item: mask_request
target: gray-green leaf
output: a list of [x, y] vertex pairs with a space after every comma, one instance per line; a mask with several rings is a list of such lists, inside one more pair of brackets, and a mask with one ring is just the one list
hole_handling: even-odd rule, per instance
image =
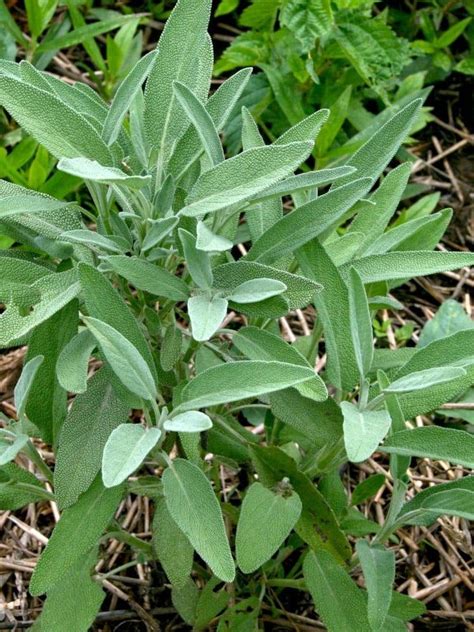
[[341, 407], [344, 417], [344, 443], [349, 460], [353, 462], [360, 462], [365, 460], [371, 456], [387, 433], [390, 427], [391, 419], [387, 411], [383, 410], [375, 411], [361, 410], [353, 404], [349, 402], [342, 402]]

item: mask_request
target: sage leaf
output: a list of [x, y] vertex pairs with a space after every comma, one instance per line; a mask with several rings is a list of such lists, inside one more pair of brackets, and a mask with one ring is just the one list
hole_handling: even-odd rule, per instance
[[101, 468], [104, 447], [112, 431], [127, 420], [129, 409], [127, 404], [116, 393], [110, 379], [111, 375], [109, 368], [102, 368], [91, 377], [84, 393], [75, 398], [62, 427], [59, 437], [54, 474], [55, 495], [60, 508], [71, 507], [90, 486]]
[[180, 432], [202, 432], [208, 430], [212, 427], [212, 421], [207, 415], [199, 411], [187, 411], [187, 412], [179, 414], [168, 419], [164, 423], [164, 429], [169, 431]]
[[308, 380], [314, 377], [314, 372], [311, 368], [278, 362], [250, 361], [244, 361], [225, 364], [209, 368], [198, 375], [185, 386], [182, 392], [182, 400], [177, 410], [190, 410], [198, 408], [203, 408], [257, 396], [286, 388]]
[[352, 580], [347, 572], [327, 551], [322, 550], [315, 552], [311, 551], [304, 560], [303, 569], [305, 581], [313, 599], [316, 609], [329, 632], [354, 632], [354, 630], [369, 630], [370, 626], [367, 617], [367, 608], [363, 593]]
[[128, 423], [117, 426], [110, 434], [104, 448], [102, 460], [102, 480], [106, 488], [115, 487], [121, 483], [140, 466], [150, 451], [155, 447], [161, 436], [161, 431], [157, 428], [150, 428], [146, 429], [137, 424]]
[[251, 198], [271, 185], [289, 175], [307, 158], [311, 149], [311, 143], [302, 142], [279, 146], [266, 146], [248, 150], [239, 155], [224, 161], [201, 175], [190, 193], [186, 206], [179, 211], [181, 215], [196, 217], [228, 208], [234, 207]]
[[372, 364], [374, 351], [372, 326], [372, 322], [367, 297], [364, 286], [358, 274], [354, 268], [351, 268], [349, 275], [349, 301], [350, 325], [355, 355], [360, 373], [362, 378], [368, 374]]
[[420, 427], [395, 433], [387, 438], [380, 450], [392, 454], [420, 457], [449, 461], [470, 468], [474, 468], [474, 436], [464, 431], [434, 426]]
[[222, 252], [228, 250], [233, 247], [233, 242], [225, 237], [215, 234], [208, 228], [204, 222], [199, 221], [197, 225], [197, 232], [196, 249], [208, 252]]
[[98, 344], [92, 334], [87, 330], [83, 330], [72, 338], [63, 348], [58, 357], [56, 365], [56, 374], [60, 385], [67, 391], [74, 393], [82, 393], [86, 391], [87, 385], [87, 378], [89, 358], [93, 350]]
[[341, 407], [344, 418], [344, 443], [349, 460], [353, 462], [362, 462], [371, 456], [386, 435], [391, 425], [391, 419], [389, 414], [385, 410], [375, 411], [361, 410], [353, 404], [349, 402], [342, 402]]
[[110, 256], [105, 259], [115, 272], [125, 278], [137, 288], [157, 296], [161, 296], [175, 301], [186, 300], [188, 296], [188, 289], [186, 284], [178, 277], [173, 275], [163, 268], [145, 260], [137, 257], [119, 256]]
[[36, 375], [44, 359], [44, 355], [37, 355], [28, 361], [27, 361], [24, 367], [14, 390], [14, 402], [18, 419], [22, 420], [26, 407], [29, 393], [32, 387]]
[[184, 229], [180, 228], [178, 232], [183, 249], [190, 275], [197, 286], [203, 289], [208, 289], [212, 287], [213, 283], [213, 274], [209, 255], [205, 252], [197, 248], [197, 242], [195, 236]]
[[154, 379], [145, 361], [133, 344], [118, 331], [106, 323], [95, 318], [83, 317], [83, 321], [96, 339], [104, 355], [114, 372], [127, 389], [147, 400], [154, 400], [157, 393]]
[[249, 303], [258, 302], [277, 295], [281, 294], [287, 290], [287, 286], [282, 282], [278, 280], [266, 278], [260, 278], [246, 281], [236, 287], [228, 297], [228, 299], [238, 303]]
[[252, 573], [270, 559], [290, 533], [300, 516], [302, 509], [302, 504], [298, 495], [290, 490], [285, 491], [282, 484], [282, 489], [275, 493], [256, 482], [251, 485], [246, 494], [241, 507], [236, 536], [236, 546], [237, 564], [244, 573]]
[[120, 486], [109, 490], [103, 486], [98, 476], [91, 486], [79, 499], [74, 505], [64, 510], [36, 566], [29, 585], [29, 590], [32, 595], [39, 595], [58, 585], [96, 544], [113, 516], [122, 496], [123, 490]]
[[155, 505], [155, 512], [153, 520], [153, 545], [159, 560], [168, 578], [174, 587], [179, 588], [183, 587], [188, 580], [191, 574], [193, 562], [194, 550], [188, 539], [179, 528], [171, 516], [167, 506], [165, 498], [160, 498]]
[[77, 158], [62, 158], [57, 165], [59, 170], [83, 179], [104, 184], [113, 184], [124, 185], [131, 189], [139, 189], [143, 187], [151, 181], [151, 175], [144, 176], [128, 175], [116, 167], [105, 166], [94, 160], [90, 160], [82, 156]]
[[199, 295], [190, 298], [187, 303], [188, 307], [188, 313], [190, 318], [192, 329], [192, 333], [194, 340], [201, 341], [209, 340], [218, 329], [225, 317], [227, 312], [228, 300], [218, 297], [209, 297], [205, 295]]
[[392, 586], [395, 579], [395, 556], [393, 552], [377, 545], [371, 545], [365, 540], [359, 540], [356, 544], [356, 549], [362, 569], [368, 594], [368, 618], [371, 630], [375, 632], [382, 630], [389, 610], [392, 597]]
[[235, 569], [219, 503], [209, 481], [202, 471], [195, 465], [182, 459], [176, 459], [163, 473], [163, 488], [167, 506], [173, 519], [181, 530], [185, 534], [196, 551], [209, 566], [218, 578], [226, 582], [232, 582], [235, 576]]
[[384, 392], [391, 393], [403, 393], [415, 391], [450, 382], [466, 375], [466, 371], [461, 367], [447, 366], [443, 367], [437, 367], [415, 372], [399, 378], [389, 384], [384, 390]]

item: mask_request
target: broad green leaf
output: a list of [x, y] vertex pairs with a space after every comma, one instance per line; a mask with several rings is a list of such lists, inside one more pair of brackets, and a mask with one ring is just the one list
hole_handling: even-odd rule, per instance
[[160, 355], [160, 363], [164, 371], [169, 371], [173, 369], [181, 354], [183, 343], [183, 335], [179, 327], [173, 324], [167, 328], [162, 340]]
[[35, 377], [41, 365], [45, 359], [43, 355], [36, 355], [26, 362], [22, 371], [19, 379], [14, 388], [14, 401], [17, 417], [20, 421], [24, 414], [29, 394], [34, 382]]
[[210, 115], [203, 104], [199, 100], [185, 85], [179, 82], [173, 82], [173, 88], [174, 92], [181, 106], [196, 130], [212, 166], [214, 166], [225, 160], [224, 153], [218, 133]]
[[342, 187], [332, 191], [295, 209], [284, 216], [256, 241], [247, 255], [247, 259], [267, 264], [279, 259], [290, 253], [294, 252], [330, 227], [365, 194], [370, 186], [371, 180], [367, 178], [361, 178]]
[[236, 287], [228, 297], [228, 299], [238, 303], [249, 303], [258, 302], [281, 294], [287, 290], [287, 287], [282, 281], [266, 278], [257, 279], [246, 281]]
[[232, 582], [235, 576], [235, 569], [226, 533], [220, 505], [209, 481], [203, 472], [196, 466], [189, 462], [182, 459], [175, 459], [164, 472], [162, 477], [164, 493], [168, 509], [173, 519], [189, 540], [196, 551], [209, 566], [217, 577], [223, 581]]
[[155, 363], [146, 339], [138, 323], [129, 307], [103, 274], [91, 266], [79, 264], [79, 276], [83, 295], [89, 315], [105, 322], [125, 336], [137, 349], [145, 360], [153, 376], [156, 376]]
[[171, 299], [177, 301], [186, 300], [188, 296], [188, 289], [186, 284], [178, 277], [170, 273], [165, 269], [141, 258], [124, 256], [119, 255], [107, 257], [106, 261], [116, 273], [125, 278], [133, 285], [137, 288], [155, 295]]
[[23, 128], [27, 131], [53, 155], [57, 158], [71, 158], [82, 156], [99, 162], [104, 165], [108, 166], [112, 164], [112, 157], [108, 148], [92, 124], [83, 116], [53, 94], [8, 76], [0, 75], [0, 102]]
[[56, 374], [56, 365], [59, 355], [64, 347], [77, 332], [78, 317], [77, 312], [77, 304], [74, 300], [37, 327], [29, 338], [28, 350], [26, 357], [27, 361], [38, 356], [45, 358], [39, 367], [31, 386], [26, 407], [27, 416], [38, 428], [44, 440], [55, 444], [67, 412], [67, 393], [59, 383]]
[[89, 160], [88, 158], [80, 157], [78, 158], [62, 158], [59, 162], [57, 167], [61, 171], [83, 179], [104, 184], [116, 185], [124, 185], [131, 189], [139, 189], [150, 183], [151, 179], [151, 175], [142, 176], [132, 175], [128, 175], [121, 170], [113, 167], [105, 166], [94, 160]]
[[397, 523], [429, 526], [439, 516], [444, 515], [457, 516], [469, 520], [474, 520], [474, 476], [467, 476], [460, 479], [429, 487], [419, 492], [403, 506], [397, 518]]
[[211, 262], [208, 254], [197, 248], [197, 242], [196, 237], [186, 230], [179, 228], [178, 233], [182, 244], [187, 266], [190, 274], [195, 284], [202, 289], [209, 289], [213, 283], [213, 273], [211, 267]]
[[420, 427], [395, 433], [386, 439], [380, 450], [387, 453], [418, 457], [424, 457], [441, 460], [446, 460], [470, 468], [474, 468], [474, 436], [468, 432], [435, 426]]
[[115, 93], [105, 120], [102, 131], [102, 137], [109, 146], [113, 144], [118, 138], [123, 121], [137, 93], [148, 75], [157, 55], [158, 51], [154, 50], [147, 54], [138, 61], [133, 68], [120, 84]]
[[214, 233], [210, 230], [204, 222], [199, 221], [197, 225], [197, 232], [196, 249], [208, 252], [222, 252], [231, 249], [233, 246], [233, 242], [225, 237]]
[[175, 7], [167, 21], [158, 45], [159, 53], [156, 57], [149, 74], [145, 92], [145, 125], [150, 146], [156, 150], [158, 155], [164, 156], [188, 125], [173, 91], [173, 81], [179, 81], [195, 91], [201, 87], [196, 85], [198, 78], [195, 60], [202, 47], [206, 35], [211, 9], [211, 0], [183, 0]]
[[305, 581], [313, 599], [317, 611], [329, 632], [343, 632], [366, 631], [370, 630], [367, 614], [367, 608], [363, 593], [340, 564], [327, 551], [321, 550], [317, 552], [310, 551], [304, 560], [303, 569]]
[[202, 432], [208, 430], [212, 427], [212, 421], [207, 415], [199, 411], [187, 411], [187, 412], [179, 414], [166, 420], [164, 424], [164, 429], [169, 431], [178, 432]]
[[[407, 252], [391, 252], [379, 255], [373, 255], [355, 260], [351, 263], [359, 274], [364, 283], [383, 281], [393, 281], [399, 279], [428, 275], [474, 265], [474, 254], [463, 252], [440, 252], [411, 251]], [[342, 275], [347, 275], [350, 266], [346, 265], [341, 270]]]
[[252, 361], [244, 361], [225, 364], [209, 368], [192, 379], [184, 388], [182, 392], [182, 401], [178, 407], [180, 411], [208, 407], [254, 397], [296, 385], [314, 377], [314, 372], [311, 368], [278, 362]]
[[173, 586], [179, 588], [185, 585], [191, 574], [193, 562], [194, 551], [188, 539], [178, 527], [176, 523], [171, 516], [168, 510], [165, 498], [161, 498], [156, 502], [153, 523], [153, 545], [159, 560], [169, 580]]
[[198, 295], [189, 298], [187, 303], [188, 309], [188, 313], [191, 323], [193, 339], [199, 341], [204, 341], [209, 340], [218, 329], [227, 314], [228, 300], [216, 296], [212, 297], [204, 295]]
[[141, 465], [148, 454], [155, 446], [160, 439], [161, 431], [154, 427], [145, 429], [139, 424], [126, 423], [118, 425], [110, 434], [104, 448], [102, 459], [102, 479], [106, 488], [118, 486]]
[[78, 565], [83, 558], [97, 543], [112, 517], [120, 501], [123, 491], [121, 487], [106, 490], [98, 476], [91, 486], [72, 507], [65, 509], [51, 536], [47, 545], [36, 566], [30, 582], [29, 589], [30, 593], [35, 596], [48, 592], [70, 574], [71, 570]]
[[349, 298], [350, 325], [355, 355], [361, 377], [365, 377], [369, 372], [372, 365], [374, 351], [372, 323], [367, 297], [364, 286], [358, 274], [354, 268], [351, 268], [349, 272], [348, 294]]
[[266, 562], [279, 548], [291, 531], [301, 515], [302, 505], [298, 495], [290, 489], [285, 489], [284, 484], [275, 493], [257, 482], [252, 484], [246, 493], [240, 512], [236, 536], [236, 548], [237, 564], [244, 573], [250, 573], [256, 570]]
[[95, 339], [88, 330], [83, 330], [72, 338], [63, 348], [58, 357], [56, 365], [56, 374], [60, 385], [67, 391], [74, 393], [82, 393], [86, 391], [87, 385], [88, 364], [91, 353], [97, 344]]
[[110, 433], [120, 424], [125, 422], [129, 413], [128, 405], [121, 400], [116, 393], [110, 380], [110, 371], [103, 368], [93, 375], [88, 382], [84, 393], [75, 398], [62, 427], [59, 438], [54, 475], [55, 496], [61, 509], [75, 504], [80, 495], [86, 491], [93, 482], [101, 467], [103, 450]]
[[359, 540], [356, 544], [356, 549], [364, 576], [365, 583], [368, 594], [368, 618], [371, 630], [374, 632], [384, 629], [384, 625], [389, 610], [392, 597], [392, 588], [395, 578], [395, 557], [394, 552], [377, 545], [371, 545], [365, 540]]
[[44, 196], [39, 196], [17, 194], [0, 198], [0, 219], [7, 218], [13, 216], [29, 213], [40, 213], [53, 210], [57, 210], [66, 207], [70, 204], [61, 200], [58, 200]]
[[383, 390], [388, 393], [403, 393], [420, 390], [446, 383], [454, 380], [467, 374], [463, 367], [445, 366], [415, 372], [391, 382], [392, 383]]
[[[311, 366], [304, 356], [294, 347], [285, 342], [281, 337], [264, 330], [259, 329], [253, 326], [241, 328], [233, 337], [233, 343], [248, 359], [255, 360], [276, 361], [309, 367]], [[295, 386], [296, 389], [304, 396], [317, 401], [324, 401], [327, 397], [327, 390], [323, 382], [319, 376], [315, 374], [313, 379]]]
[[344, 443], [349, 460], [353, 462], [362, 462], [371, 456], [386, 435], [390, 427], [391, 421], [390, 415], [384, 410], [375, 411], [361, 410], [353, 404], [349, 402], [342, 402], [341, 407], [344, 417]]
[[60, 632], [66, 629], [70, 632], [83, 632], [91, 627], [106, 595], [98, 583], [91, 578], [92, 567], [97, 561], [97, 553], [93, 551], [84, 559], [79, 560], [77, 567], [72, 568], [65, 578], [49, 590], [39, 618], [35, 620], [32, 632]]
[[[367, 142], [351, 156], [346, 165], [355, 167], [358, 172], [374, 179], [378, 178], [398, 150], [400, 145], [408, 135], [419, 113], [422, 103], [422, 99], [415, 99], [395, 114], [371, 136]], [[342, 178], [335, 186], [340, 186], [346, 182]]]
[[124, 336], [118, 331], [106, 323], [95, 318], [83, 317], [83, 320], [96, 339], [106, 359], [114, 372], [126, 388], [140, 397], [150, 401], [155, 399], [157, 393], [154, 379], [145, 361], [135, 346]]
[[[327, 368], [328, 380], [338, 387], [346, 391], [351, 391], [360, 378], [352, 340], [348, 289], [338, 270], [317, 238], [297, 251], [297, 259], [303, 273], [306, 277], [319, 281], [325, 289], [314, 297], [314, 301], [324, 328], [325, 341], [328, 360]], [[333, 317], [337, 313], [337, 320]]]
[[244, 152], [223, 162], [201, 175], [188, 197], [186, 206], [179, 211], [181, 215], [195, 217], [229, 208], [236, 208], [241, 204], [280, 180], [291, 174], [308, 156], [311, 150], [311, 144], [306, 142], [297, 142], [286, 145], [258, 147]]

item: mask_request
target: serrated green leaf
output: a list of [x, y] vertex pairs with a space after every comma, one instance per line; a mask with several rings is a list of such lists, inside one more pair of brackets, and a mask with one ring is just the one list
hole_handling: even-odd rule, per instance
[[104, 485], [108, 488], [119, 485], [140, 466], [150, 451], [154, 448], [161, 436], [161, 431], [157, 428], [144, 428], [138, 424], [127, 423], [118, 425], [110, 434], [104, 448], [102, 459], [102, 478]]
[[145, 361], [136, 348], [129, 340], [118, 331], [106, 323], [95, 318], [83, 317], [84, 322], [96, 339], [106, 359], [114, 372], [126, 388], [140, 397], [150, 401], [155, 399], [157, 392], [154, 379]]
[[110, 489], [104, 488], [98, 476], [95, 481], [73, 506], [65, 509], [50, 538], [48, 544], [42, 554], [36, 566], [30, 582], [29, 590], [32, 595], [40, 595], [58, 585], [97, 543], [112, 517], [120, 501], [123, 491], [121, 487]]
[[314, 372], [311, 368], [277, 362], [251, 361], [243, 361], [224, 364], [209, 368], [198, 375], [185, 386], [182, 392], [182, 398], [178, 410], [191, 410], [197, 408], [203, 408], [253, 397], [283, 389], [314, 378]]
[[103, 450], [110, 433], [120, 424], [126, 421], [129, 410], [127, 404], [118, 397], [110, 381], [110, 370], [101, 369], [91, 377], [84, 393], [75, 398], [63, 425], [59, 438], [54, 475], [55, 496], [61, 509], [75, 504], [81, 494], [87, 490], [94, 480], [101, 467]]
[[342, 402], [341, 407], [344, 417], [344, 443], [349, 460], [353, 462], [362, 462], [371, 456], [386, 435], [390, 427], [391, 421], [390, 415], [385, 410], [375, 411], [360, 410], [353, 404], [349, 402]]
[[359, 540], [356, 544], [356, 549], [364, 576], [365, 583], [368, 594], [368, 618], [371, 630], [375, 632], [383, 629], [390, 606], [392, 595], [392, 588], [395, 578], [395, 556], [393, 552], [377, 545], [371, 545], [365, 540]]
[[457, 430], [435, 426], [420, 427], [395, 433], [387, 438], [380, 450], [392, 454], [421, 457], [425, 457], [433, 459], [446, 460], [470, 468], [474, 468], [474, 436], [462, 430]]
[[210, 297], [203, 295], [199, 295], [189, 298], [187, 303], [188, 309], [188, 313], [191, 323], [192, 333], [194, 340], [201, 341], [209, 340], [217, 330], [227, 314], [228, 300], [216, 296]]
[[191, 463], [182, 459], [176, 459], [165, 471], [162, 478], [165, 498], [168, 509], [174, 521], [187, 537], [194, 548], [203, 559], [209, 565], [216, 576], [223, 581], [232, 582], [235, 576], [235, 569], [226, 533], [223, 519], [219, 503], [209, 481], [201, 470]]
[[245, 573], [251, 573], [264, 564], [279, 548], [294, 527], [300, 516], [302, 508], [301, 501], [296, 493], [289, 491], [286, 495], [283, 490], [274, 493], [257, 482], [251, 485], [246, 494], [241, 507], [236, 536], [236, 551], [238, 567]]

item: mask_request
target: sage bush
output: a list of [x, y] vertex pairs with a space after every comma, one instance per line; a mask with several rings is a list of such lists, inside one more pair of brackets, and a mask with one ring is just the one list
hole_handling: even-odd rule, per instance
[[[241, 69], [208, 97], [214, 56], [207, 29], [211, 0], [180, 0], [167, 22], [157, 48], [138, 61], [117, 90], [110, 106], [85, 85], [68, 85], [24, 62], [1, 65], [0, 102], [15, 120], [58, 160], [57, 170], [83, 179], [93, 205], [83, 206], [0, 180], [0, 232], [15, 242], [0, 253], [0, 344], [4, 349], [27, 345], [23, 371], [14, 392], [17, 418], [1, 428], [0, 508], [14, 510], [33, 502], [55, 500], [62, 514], [31, 576], [30, 594], [45, 595], [43, 611], [33, 628], [45, 632], [88, 631], [105, 597], [101, 573], [94, 573], [103, 543], [113, 537], [130, 545], [139, 561], [158, 559], [172, 587], [172, 600], [182, 619], [199, 630], [218, 617], [218, 630], [256, 629], [265, 586], [287, 586], [311, 593], [317, 613], [330, 631], [405, 630], [407, 621], [423, 613], [423, 604], [393, 591], [396, 558], [390, 545], [401, 525], [430, 525], [441, 514], [473, 518], [474, 477], [465, 477], [413, 494], [407, 472], [412, 457], [430, 457], [469, 467], [474, 466], [474, 436], [467, 431], [434, 424], [409, 429], [405, 423], [463, 395], [474, 382], [474, 329], [465, 329], [411, 349], [374, 349], [372, 319], [377, 310], [403, 308], [390, 292], [412, 277], [461, 268], [474, 262], [473, 253], [434, 251], [451, 218], [451, 209], [391, 226], [411, 171], [408, 163], [386, 170], [415, 123], [422, 103], [417, 99], [396, 112], [344, 163], [312, 172], [307, 166], [329, 111], [316, 111], [266, 146], [251, 114], [243, 108], [242, 152], [226, 160], [220, 134], [250, 78], [251, 69]], [[341, 467], [366, 460], [376, 451], [388, 454], [393, 491], [382, 528], [364, 517], [355, 507], [377, 493], [385, 477], [369, 477], [349, 498], [341, 481]], [[154, 507], [152, 543], [128, 533], [113, 520], [120, 502], [128, 492], [150, 497]], [[279, 318], [314, 303], [318, 314], [311, 334], [290, 345], [280, 334]], [[55, 466], [52, 472], [35, 446], [37, 437], [54, 448]], [[234, 471], [236, 484], [223, 496], [220, 467]], [[320, 376], [314, 369], [318, 349], [325, 350], [328, 362]], [[33, 463], [35, 475], [14, 462], [20, 453]], [[360, 588], [350, 575], [361, 568], [366, 588]], [[216, 589], [222, 582], [235, 582], [232, 593]]]

